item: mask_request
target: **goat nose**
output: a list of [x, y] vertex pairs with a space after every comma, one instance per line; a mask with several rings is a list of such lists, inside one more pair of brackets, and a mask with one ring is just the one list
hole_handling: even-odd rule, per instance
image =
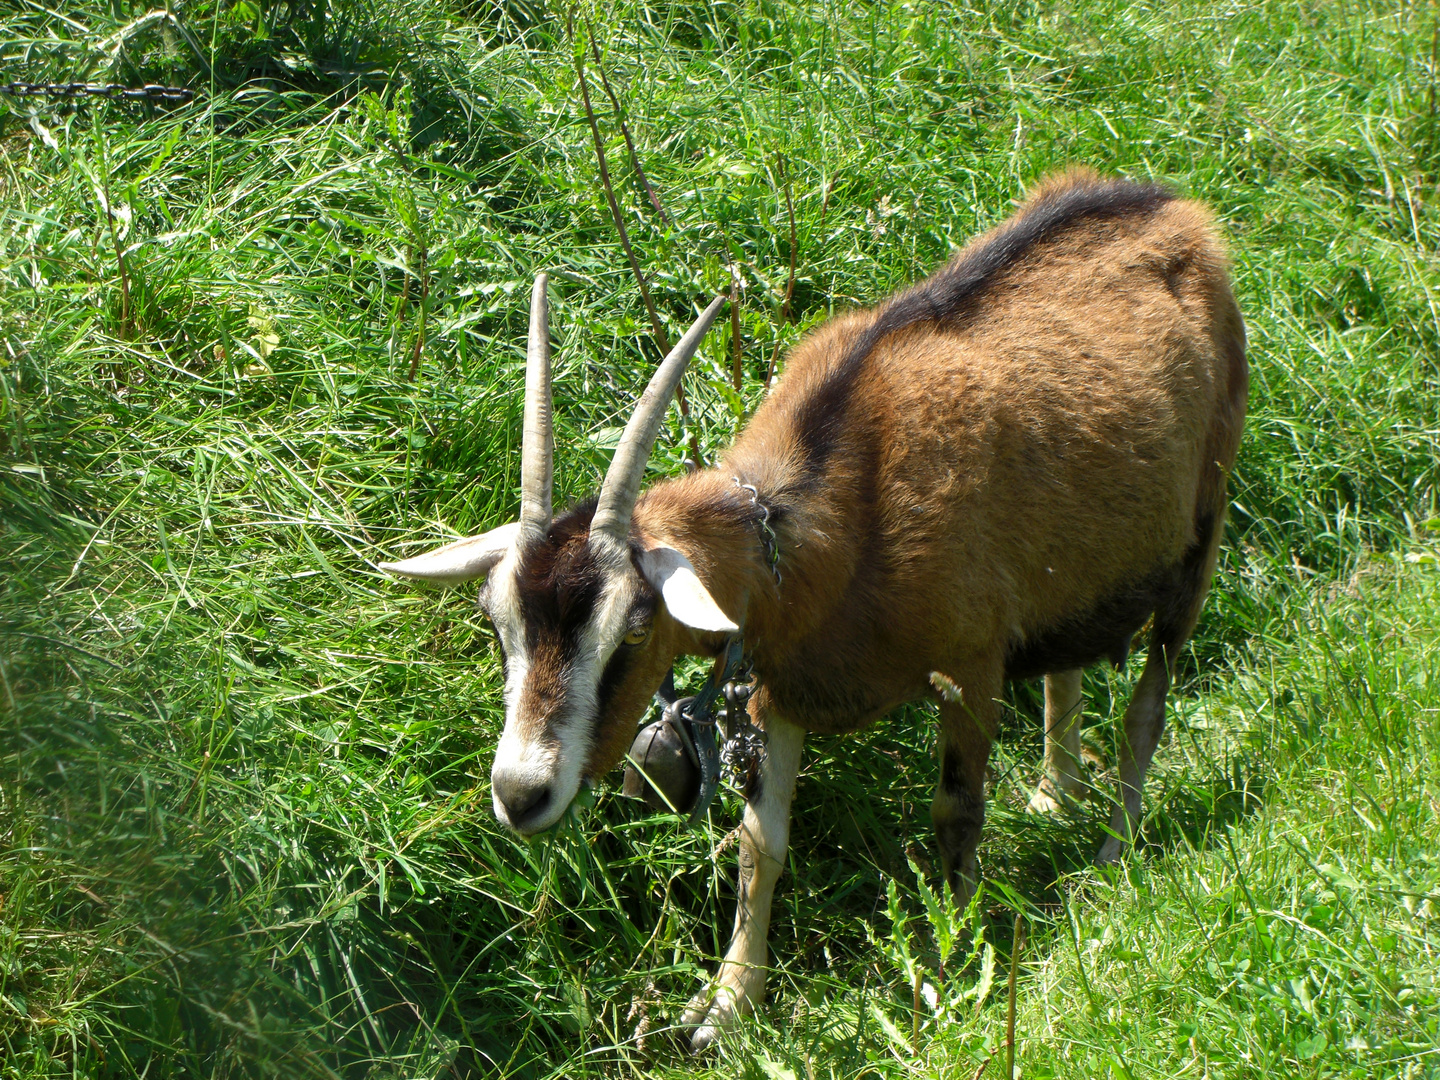
[[492, 786], [496, 799], [504, 807], [505, 817], [510, 827], [519, 831], [525, 831], [526, 825], [545, 813], [551, 798], [551, 788], [548, 782], [498, 773], [492, 776]]

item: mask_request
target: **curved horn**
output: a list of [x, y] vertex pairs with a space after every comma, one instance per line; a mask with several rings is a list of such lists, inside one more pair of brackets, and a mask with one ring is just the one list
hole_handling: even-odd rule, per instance
[[606, 535], [623, 544], [628, 536], [630, 521], [648, 459], [666, 410], [688, 363], [725, 302], [726, 296], [718, 294], [656, 370], [627, 424], [604, 480], [591, 526], [591, 535]]
[[522, 443], [520, 522], [523, 533], [543, 535], [552, 519], [553, 444], [548, 305], [547, 289], [548, 276], [541, 272], [535, 279], [531, 301]]

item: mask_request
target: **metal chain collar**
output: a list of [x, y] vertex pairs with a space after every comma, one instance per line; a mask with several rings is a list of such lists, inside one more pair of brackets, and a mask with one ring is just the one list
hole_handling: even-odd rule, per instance
[[758, 679], [755, 675], [751, 658], [744, 655], [738, 669], [729, 676], [722, 689], [725, 702], [724, 716], [727, 737], [720, 754], [722, 764], [729, 770], [733, 783], [748, 800], [758, 779], [766, 748], [765, 733], [753, 724], [748, 709], [748, 702], [758, 688]]
[[771, 572], [775, 579], [777, 586], [781, 584], [782, 578], [779, 568], [779, 545], [778, 538], [770, 521], [772, 509], [760, 499], [756, 485], [743, 483], [737, 475], [731, 478], [737, 486], [750, 494], [752, 503], [759, 515], [759, 533], [762, 551]]
[[63, 83], [30, 83], [13, 81], [6, 84], [0, 84], [0, 94], [16, 97], [44, 96], [54, 99], [76, 99], [88, 97], [99, 97], [111, 100], [124, 99], [157, 102], [190, 102], [197, 94], [193, 89], [152, 84], [129, 88], [122, 84], [98, 84], [77, 82]]
[[[722, 767], [747, 801], [756, 788], [766, 749], [765, 733], [751, 721], [747, 704], [759, 685], [750, 658], [746, 656], [740, 635], [730, 636], [699, 694], [677, 699], [672, 671], [657, 696], [663, 707], [661, 721], [677, 733], [689, 759], [700, 771], [700, 791], [687, 823], [694, 825], [704, 818], [717, 793]], [[737, 487], [749, 493], [757, 518], [757, 530], [764, 559], [778, 587], [783, 580], [779, 567], [779, 541], [771, 522], [772, 508], [760, 498], [756, 485], [744, 483], [738, 475], [731, 477]], [[717, 729], [723, 717], [725, 737], [723, 747], [717, 745]]]
[[[658, 696], [665, 701], [663, 717], [679, 735], [688, 755], [701, 772], [700, 792], [687, 823], [694, 825], [704, 818], [718, 791], [722, 765], [735, 785], [747, 799], [758, 776], [765, 750], [765, 735], [750, 719], [747, 705], [756, 688], [752, 662], [745, 654], [739, 635], [729, 638], [701, 692], [691, 696], [665, 700], [665, 691], [673, 692], [673, 672]], [[717, 725], [723, 719], [726, 737], [723, 748], [717, 747]]]

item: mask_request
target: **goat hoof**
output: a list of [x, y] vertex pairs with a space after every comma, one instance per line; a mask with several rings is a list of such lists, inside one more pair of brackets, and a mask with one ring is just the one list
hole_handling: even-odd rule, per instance
[[706, 1053], [718, 1038], [722, 1029], [710, 1023], [706, 1023], [697, 1028], [692, 1035], [690, 1049], [691, 1054], [697, 1056]]
[[703, 992], [692, 999], [681, 1019], [681, 1025], [695, 1029], [691, 1037], [691, 1054], [700, 1054], [710, 1049], [722, 1033], [734, 1026], [738, 1014], [737, 999], [734, 990], [722, 986], [715, 990], [713, 997], [708, 993]]
[[1048, 782], [1042, 781], [1037, 787], [1027, 806], [1027, 812], [1037, 814], [1060, 814], [1075, 810], [1077, 802], [1075, 797], [1051, 786]]
[[1094, 859], [1095, 865], [1100, 866], [1113, 865], [1120, 860], [1122, 847], [1120, 839], [1115, 836], [1109, 836], [1102, 844]]

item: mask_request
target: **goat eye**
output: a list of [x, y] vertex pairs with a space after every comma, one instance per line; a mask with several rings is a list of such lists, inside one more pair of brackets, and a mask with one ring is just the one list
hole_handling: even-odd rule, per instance
[[638, 628], [632, 629], [626, 633], [623, 639], [623, 643], [627, 645], [638, 645], [644, 643], [648, 638], [650, 634], [649, 627]]

